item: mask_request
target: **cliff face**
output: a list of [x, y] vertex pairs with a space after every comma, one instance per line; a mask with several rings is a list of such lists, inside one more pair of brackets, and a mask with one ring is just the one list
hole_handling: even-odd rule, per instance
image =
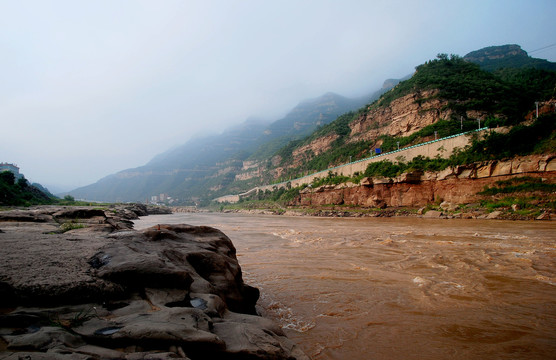
[[327, 205], [350, 205], [362, 207], [397, 207], [401, 206], [416, 207], [422, 207], [439, 200], [446, 201], [456, 204], [465, 204], [478, 201], [486, 197], [478, 194], [486, 186], [493, 186], [497, 181], [509, 179], [518, 175], [544, 178], [550, 183], [554, 183], [556, 179], [556, 154], [541, 156], [535, 155], [504, 161], [494, 161], [450, 168], [437, 173], [416, 173], [403, 174], [396, 178], [366, 178], [362, 180], [360, 185], [350, 184], [343, 184], [336, 186], [327, 185], [314, 189], [306, 188], [292, 205], [312, 206]]
[[372, 140], [377, 139], [380, 135], [401, 136], [408, 136], [442, 119], [449, 119], [455, 117], [463, 116], [466, 118], [476, 118], [483, 117], [488, 113], [474, 110], [469, 110], [465, 113], [460, 114], [455, 112], [448, 106], [450, 101], [440, 98], [438, 90], [428, 90], [415, 92], [399, 98], [392, 101], [389, 106], [372, 109], [366, 114], [361, 116], [349, 125], [351, 130], [349, 142], [353, 142], [363, 140]]
[[[371, 109], [357, 118], [349, 124], [350, 132], [346, 142], [351, 143], [361, 141], [374, 141], [373, 147], [380, 147], [382, 141], [378, 139], [380, 135], [400, 136], [408, 136], [442, 119], [449, 119], [453, 117], [462, 116], [469, 118], [480, 118], [486, 116], [486, 112], [470, 110], [463, 114], [456, 114], [449, 106], [448, 100], [440, 98], [438, 90], [415, 92], [393, 100], [389, 106]], [[298, 147], [292, 151], [292, 160], [284, 166], [279, 166], [281, 158], [276, 157], [272, 160], [275, 167], [272, 171], [275, 179], [279, 178], [288, 168], [296, 168], [307, 162], [316, 156], [330, 150], [334, 141], [340, 137], [334, 132], [315, 139], [308, 144]], [[258, 177], [265, 172], [264, 163], [255, 165], [251, 162], [243, 165], [245, 169], [250, 168], [249, 172], [236, 175], [236, 180], [245, 180]], [[256, 166], [257, 170], [252, 169]]]

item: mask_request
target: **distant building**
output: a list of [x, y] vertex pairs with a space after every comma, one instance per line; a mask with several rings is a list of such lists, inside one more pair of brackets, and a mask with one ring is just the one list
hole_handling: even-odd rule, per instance
[[8, 171], [12, 172], [15, 176], [16, 180], [23, 177], [23, 176], [19, 171], [19, 167], [14, 164], [8, 163], [0, 163], [0, 172]]

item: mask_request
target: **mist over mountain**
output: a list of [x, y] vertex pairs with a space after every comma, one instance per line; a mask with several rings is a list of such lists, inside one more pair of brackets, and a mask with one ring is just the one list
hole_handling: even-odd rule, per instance
[[317, 98], [302, 101], [282, 118], [269, 124], [256, 118], [251, 118], [240, 124], [224, 130], [221, 134], [191, 139], [182, 145], [171, 149], [156, 156], [144, 166], [121, 171], [103, 178], [96, 183], [73, 190], [69, 193], [76, 198], [99, 201], [144, 201], [155, 195], [167, 194], [181, 202], [189, 203], [203, 195], [208, 187], [218, 191], [234, 180], [236, 172], [243, 166], [243, 160], [250, 158], [265, 158], [292, 140], [307, 136], [319, 126], [329, 123], [345, 112], [356, 109], [367, 103], [371, 102], [397, 82], [393, 80], [380, 89], [360, 98], [351, 99], [329, 92]]
[[556, 64], [543, 59], [534, 58], [529, 56], [527, 52], [522, 49], [519, 45], [513, 44], [497, 46], [488, 47], [468, 53], [464, 56], [464, 60], [478, 64], [484, 71], [493, 71], [504, 68], [512, 68], [516, 69], [531, 68], [542, 70], [556, 71]]
[[[480, 65], [481, 71], [458, 65], [467, 76], [454, 74], [450, 67], [437, 67], [429, 73], [421, 71], [420, 76], [411, 75], [403, 79], [387, 79], [380, 89], [360, 98], [352, 99], [329, 92], [317, 98], [302, 101], [282, 118], [270, 123], [252, 118], [217, 135], [196, 138], [156, 156], [144, 166], [125, 170], [106, 177], [93, 184], [73, 190], [69, 193], [76, 198], [103, 201], [148, 201], [150, 197], [162, 194], [178, 204], [191, 204], [209, 200], [222, 195], [244, 191], [261, 184], [275, 181], [283, 170], [294, 175], [298, 169], [310, 168], [298, 161], [320, 161], [320, 167], [334, 163], [334, 157], [323, 153], [330, 160], [299, 159], [277, 172], [276, 154], [289, 154], [302, 150], [296, 150], [313, 139], [318, 138], [317, 134], [329, 131], [340, 132], [342, 140], [347, 133], [355, 131], [346, 126], [354, 119], [365, 115], [373, 102], [380, 98], [379, 106], [387, 106], [392, 101], [417, 89], [436, 92], [448, 100], [447, 106], [454, 107], [454, 113], [469, 111], [478, 111], [484, 114], [496, 114], [496, 110], [504, 116], [522, 116], [511, 113], [513, 107], [523, 108], [537, 94], [544, 91], [542, 97], [549, 97], [551, 77], [542, 72], [551, 72], [556, 65], [545, 60], [532, 58], [516, 44], [490, 47], [471, 52], [460, 59]], [[326, 151], [340, 153], [339, 147], [347, 146], [350, 142], [336, 141], [331, 144], [332, 148]], [[522, 87], [523, 79], [530, 79], [536, 86]], [[472, 98], [485, 91], [492, 91], [496, 93], [480, 95], [480, 99]], [[512, 100], [510, 108], [503, 108], [508, 101], [508, 95]], [[417, 69], [427, 69], [431, 66], [418, 65]], [[501, 109], [489, 108], [494, 104]], [[369, 151], [362, 148], [363, 154]], [[366, 149], [369, 144], [361, 145]]]

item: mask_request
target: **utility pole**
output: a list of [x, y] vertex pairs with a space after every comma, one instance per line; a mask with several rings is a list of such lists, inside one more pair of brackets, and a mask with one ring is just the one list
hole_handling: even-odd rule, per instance
[[481, 121], [481, 119], [480, 118], [476, 119], [478, 120], [478, 129], [482, 128], [481, 127], [480, 123]]
[[399, 151], [399, 140], [397, 143], [397, 148]]
[[461, 130], [463, 130], [463, 116], [460, 116], [460, 120]]
[[537, 101], [535, 102], [536, 108], [536, 117], [538, 120], [538, 108], [539, 102]]
[[435, 140], [437, 140], [437, 131], [434, 132], [435, 136]]

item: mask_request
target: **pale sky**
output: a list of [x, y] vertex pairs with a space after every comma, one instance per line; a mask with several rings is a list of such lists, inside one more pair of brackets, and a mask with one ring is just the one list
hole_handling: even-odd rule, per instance
[[220, 131], [253, 116], [276, 121], [300, 101], [331, 91], [349, 97], [359, 96], [378, 89], [386, 78], [400, 78], [413, 72], [414, 67], [442, 53], [463, 55], [486, 46], [518, 44], [532, 56], [556, 61], [556, 13], [556, 0], [450, 0], [410, 1], [382, 0], [320, 0], [266, 1], [262, 0], [188, 1], [91, 0], [85, 1], [0, 0], [0, 162], [15, 162], [27, 178], [58, 191], [90, 184], [111, 173], [143, 165], [156, 155], [184, 142], [194, 135]]

